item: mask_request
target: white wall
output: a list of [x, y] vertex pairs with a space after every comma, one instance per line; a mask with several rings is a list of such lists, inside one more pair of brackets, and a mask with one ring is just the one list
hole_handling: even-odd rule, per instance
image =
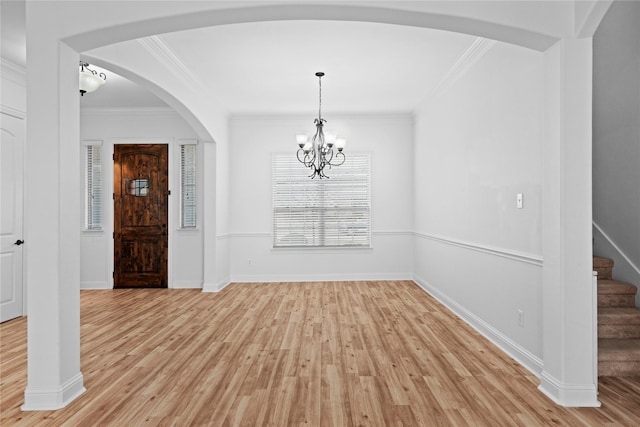
[[[113, 287], [112, 273], [113, 269], [113, 203], [112, 199], [113, 187], [113, 145], [121, 143], [169, 143], [169, 188], [171, 192], [169, 199], [169, 288], [201, 288], [203, 281], [203, 235], [202, 231], [203, 181], [202, 143], [197, 146], [198, 192], [198, 227], [194, 230], [187, 229], [181, 230], [179, 226], [179, 149], [180, 139], [196, 139], [194, 131], [176, 113], [169, 109], [109, 110], [84, 110], [81, 114], [81, 141], [98, 140], [103, 142], [102, 154], [103, 180], [103, 231], [84, 230], [81, 239], [81, 289], [104, 289]], [[82, 163], [84, 161], [84, 153], [82, 145], [79, 149]]]
[[[593, 43], [594, 52], [593, 155], [593, 220], [596, 225], [594, 254], [615, 259], [614, 278], [640, 285], [640, 24], [640, 2], [616, 2], [611, 6], [594, 36]], [[636, 305], [640, 307], [640, 292], [636, 297]]]
[[302, 130], [310, 133], [315, 130], [312, 113], [303, 116], [234, 116], [230, 123], [230, 158], [231, 206], [230, 265], [231, 281], [328, 280], [369, 279], [397, 279], [410, 278], [413, 269], [412, 246], [413, 206], [412, 162], [413, 142], [413, 120], [411, 115], [382, 115], [338, 116], [327, 113], [327, 129], [334, 129], [349, 138], [345, 152], [369, 152], [371, 157], [372, 221], [372, 249], [306, 250], [272, 249], [271, 157], [274, 152], [296, 154], [295, 132]]
[[[415, 277], [418, 282], [514, 355], [536, 373], [542, 368], [541, 294], [542, 275], [541, 136], [543, 125], [543, 58], [541, 53], [497, 42], [454, 84], [423, 104], [416, 113], [415, 166]], [[524, 197], [524, 209], [516, 209], [516, 196], [520, 192]], [[518, 309], [523, 311], [525, 325], [519, 326]]]

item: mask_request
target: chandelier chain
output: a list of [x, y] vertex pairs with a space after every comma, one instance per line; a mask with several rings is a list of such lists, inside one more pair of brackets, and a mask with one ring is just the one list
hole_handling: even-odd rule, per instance
[[321, 82], [322, 76], [319, 76], [319, 114], [318, 116], [319, 120], [322, 120], [321, 112], [322, 96], [322, 91]]

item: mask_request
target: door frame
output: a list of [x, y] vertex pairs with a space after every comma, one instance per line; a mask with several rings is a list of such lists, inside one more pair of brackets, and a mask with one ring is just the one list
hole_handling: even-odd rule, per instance
[[[176, 173], [174, 156], [175, 144], [174, 138], [113, 138], [108, 145], [103, 153], [107, 157], [106, 172], [102, 174], [104, 178], [108, 183], [108, 190], [106, 199], [108, 202], [103, 212], [108, 215], [103, 220], [103, 227], [108, 239], [107, 251], [108, 267], [107, 272], [111, 271], [113, 273], [115, 266], [114, 252], [115, 248], [114, 239], [112, 238], [114, 231], [114, 206], [113, 199], [107, 196], [114, 193], [114, 146], [123, 144], [132, 145], [136, 145], [159, 144], [168, 145], [168, 187], [170, 194], [168, 198], [168, 221], [167, 225], [168, 241], [167, 266], [167, 288], [173, 288], [173, 268], [172, 263], [173, 257], [174, 235], [172, 231], [174, 226], [172, 214], [177, 194], [177, 190], [174, 186], [174, 182], [177, 177]], [[113, 275], [107, 277], [109, 289], [114, 289], [114, 280]]]

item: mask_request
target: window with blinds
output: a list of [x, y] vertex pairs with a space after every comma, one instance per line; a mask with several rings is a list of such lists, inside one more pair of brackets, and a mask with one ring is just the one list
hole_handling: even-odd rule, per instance
[[88, 230], [102, 230], [102, 178], [101, 145], [86, 145], [86, 185], [85, 210], [86, 214], [85, 219], [85, 228]]
[[273, 247], [370, 247], [370, 155], [349, 153], [344, 164], [327, 171], [328, 179], [309, 179], [309, 170], [299, 163], [295, 155], [287, 154], [273, 155], [272, 162], [273, 229]]
[[181, 172], [180, 185], [180, 224], [181, 228], [195, 228], [197, 224], [196, 219], [196, 146], [195, 144], [180, 145], [180, 168]]

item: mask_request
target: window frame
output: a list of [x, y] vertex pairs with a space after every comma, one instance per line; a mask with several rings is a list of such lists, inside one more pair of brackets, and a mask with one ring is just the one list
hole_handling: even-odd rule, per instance
[[[197, 140], [179, 140], [179, 166], [180, 170], [179, 177], [179, 230], [194, 230], [198, 228], [198, 181], [197, 176], [198, 172], [197, 149]], [[185, 161], [190, 167], [190, 173], [185, 174]], [[188, 186], [190, 191], [186, 190]], [[186, 197], [190, 197], [189, 201]]]
[[[345, 164], [331, 169], [327, 174], [328, 178], [322, 179], [309, 177], [309, 169], [304, 167], [291, 153], [272, 153], [272, 207], [272, 250], [298, 249], [317, 251], [354, 250], [371, 249], [372, 242], [371, 233], [371, 202], [372, 198], [371, 185], [371, 153], [351, 153], [347, 157]], [[314, 191], [316, 206], [295, 203], [284, 207], [279, 205], [288, 201], [278, 198], [288, 187], [300, 197], [300, 192]], [[286, 241], [282, 229], [286, 220], [282, 217], [289, 217], [289, 221], [295, 223], [289, 227], [289, 234], [301, 237], [299, 242]], [[351, 230], [348, 238], [342, 230], [345, 228]], [[304, 233], [296, 233], [296, 228], [304, 228]], [[295, 195], [290, 194], [291, 200], [297, 200]], [[353, 224], [356, 228], [350, 228], [349, 224]], [[304, 189], [296, 188], [300, 184]], [[306, 221], [308, 226], [302, 225]]]
[[103, 141], [99, 140], [82, 140], [84, 165], [84, 203], [83, 226], [85, 231], [92, 232], [100, 232], [104, 230], [104, 188]]

